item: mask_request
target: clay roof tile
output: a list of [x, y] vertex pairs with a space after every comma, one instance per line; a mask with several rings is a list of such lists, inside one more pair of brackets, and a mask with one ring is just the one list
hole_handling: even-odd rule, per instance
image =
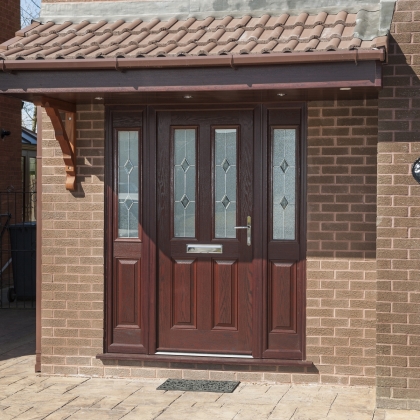
[[116, 27], [113, 31], [114, 34], [119, 35], [127, 32], [130, 33], [143, 22], [142, 19], [136, 19], [131, 22], [126, 22], [121, 25], [117, 28]]
[[316, 49], [317, 45], [319, 44], [319, 40], [317, 39], [311, 39], [309, 42], [305, 43], [300, 43], [295, 47], [294, 51], [303, 52], [310, 52]]
[[234, 32], [226, 32], [220, 37], [218, 41], [219, 43], [223, 43], [225, 44], [233, 41], [237, 41], [239, 40], [241, 36], [245, 31], [243, 28], [239, 28]]
[[278, 44], [272, 51], [275, 52], [292, 52], [298, 43], [298, 41], [296, 40], [290, 40], [289, 42], [285, 43]]
[[265, 25], [266, 28], [269, 29], [274, 29], [279, 26], [284, 26], [289, 17], [289, 14], [286, 14], [286, 13], [279, 16], [274, 16], [270, 17], [270, 18]]
[[35, 28], [40, 25], [40, 23], [35, 21], [36, 22], [33, 22], [29, 25], [21, 29], [15, 33], [16, 36], [20, 36], [21, 37], [26, 36], [26, 33], [29, 32]]
[[321, 35], [321, 40], [325, 41], [332, 38], [340, 38], [344, 30], [344, 25], [342, 24], [338, 24], [333, 27], [329, 27], [325, 28], [324, 29]]
[[167, 21], [161, 21], [152, 27], [150, 30], [151, 33], [158, 33], [162, 31], [167, 31], [178, 21], [174, 16]]
[[172, 55], [177, 56], [188, 55], [189, 52], [195, 48], [196, 48], [197, 45], [195, 43], [191, 43], [183, 46], [179, 46], [175, 48], [171, 52]]
[[213, 17], [209, 17], [203, 20], [198, 20], [193, 23], [188, 29], [189, 32], [198, 31], [209, 26], [215, 19]]
[[302, 33], [299, 38], [301, 42], [306, 42], [312, 39], [320, 37], [323, 30], [324, 29], [322, 25], [317, 25], [316, 27], [307, 29], [304, 29]]
[[170, 28], [169, 33], [175, 33], [179, 31], [186, 31], [192, 24], [196, 22], [196, 19], [192, 17], [191, 17], [186, 20], [187, 21], [180, 20], [178, 21]]
[[263, 42], [268, 42], [272, 40], [276, 40], [280, 38], [280, 36], [284, 30], [283, 27], [279, 26], [272, 30], [271, 29], [267, 30], [265, 30], [261, 35], [259, 39]]
[[219, 29], [223, 29], [231, 22], [233, 18], [231, 16], [227, 16], [222, 19], [214, 19], [208, 26], [208, 30], [211, 31], [215, 31]]
[[252, 16], [246, 15], [241, 18], [236, 18], [231, 20], [225, 27], [226, 31], [235, 31], [239, 28], [243, 28], [251, 19], [251, 17]]
[[92, 23], [85, 20], [76, 24], [67, 21], [61, 24], [50, 22], [43, 24], [36, 23], [17, 32], [17, 36], [0, 45], [3, 59], [46, 59], [78, 57], [82, 58], [156, 56], [237, 54], [317, 51], [387, 48], [388, 36], [379, 37], [369, 41], [362, 41], [354, 37], [356, 14], [348, 14], [345, 10], [333, 15], [322, 11], [316, 14], [309, 15], [305, 12], [295, 15], [284, 13], [278, 16], [264, 15], [260, 17], [243, 16], [239, 18], [228, 16], [216, 19], [212, 17], [199, 20], [193, 17], [182, 20], [174, 17], [166, 21], [156, 19], [146, 22], [139, 18], [129, 22], [122, 20], [111, 22], [103, 21]]

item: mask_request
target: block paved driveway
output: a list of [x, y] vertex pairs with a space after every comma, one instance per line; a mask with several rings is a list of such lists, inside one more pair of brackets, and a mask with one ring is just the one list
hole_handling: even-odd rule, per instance
[[374, 408], [374, 388], [309, 385], [280, 385], [243, 383], [231, 394], [164, 391], [157, 391], [156, 387], [162, 383], [163, 379], [155, 380], [110, 379], [78, 377], [58, 377], [44, 376], [34, 373], [34, 316], [31, 311], [0, 310], [0, 420], [14, 419], [81, 420], [111, 419], [138, 420], [156, 419], [161, 420], [190, 420], [213, 419], [257, 420], [261, 419], [280, 420], [316, 420], [320, 419], [345, 420], [420, 420], [420, 412], [414, 411], [384, 410]]

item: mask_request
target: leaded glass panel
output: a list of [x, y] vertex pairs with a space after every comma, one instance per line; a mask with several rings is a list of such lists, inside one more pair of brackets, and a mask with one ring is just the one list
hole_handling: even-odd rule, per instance
[[236, 224], [237, 188], [237, 129], [215, 129], [215, 172], [214, 176], [215, 180], [215, 238], [236, 238], [236, 232], [234, 228]]
[[175, 129], [174, 132], [174, 218], [174, 237], [195, 237], [195, 212], [196, 172], [196, 129]]
[[138, 238], [139, 203], [139, 136], [137, 131], [119, 131], [118, 134], [118, 236], [121, 238]]
[[296, 131], [293, 129], [274, 129], [273, 140], [272, 173], [273, 221], [273, 239], [278, 240], [295, 240], [296, 204]]

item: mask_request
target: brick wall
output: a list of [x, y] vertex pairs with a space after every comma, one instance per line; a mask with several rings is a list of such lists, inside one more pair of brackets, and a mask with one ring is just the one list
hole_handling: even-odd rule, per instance
[[0, 43], [1, 43], [13, 37], [15, 33], [20, 27], [20, 0], [2, 0], [0, 3], [0, 16], [2, 16], [0, 36]]
[[381, 407], [420, 409], [420, 265], [419, 261], [420, 249], [420, 187], [411, 176], [411, 165], [420, 155], [420, 1], [410, 1], [398, 0], [391, 30], [389, 63], [384, 69], [384, 90], [380, 93], [379, 104], [378, 167], [378, 229], [377, 252], [378, 299], [377, 304], [377, 405]]
[[[8, 187], [13, 186], [15, 190], [21, 190], [22, 186], [21, 157], [21, 101], [0, 95], [0, 128], [11, 131], [11, 135], [6, 137], [0, 141], [0, 192], [5, 191]], [[0, 39], [0, 43], [13, 37], [15, 33], [20, 27], [20, 0], [2, 0], [0, 3], [0, 17], [1, 22]], [[0, 268], [3, 267], [10, 257], [9, 252], [4, 250], [8, 248], [9, 238], [4, 234], [0, 247], [4, 249], [0, 254]], [[10, 211], [10, 198], [3, 196], [0, 199], [0, 213], [5, 213]], [[12, 274], [10, 266], [3, 274], [0, 280], [0, 287], [5, 286], [9, 281]], [[20, 214], [13, 214], [13, 218], [12, 223], [20, 220]], [[4, 223], [5, 219], [1, 219], [0, 224]], [[12, 204], [12, 212], [15, 213], [14, 208]], [[19, 208], [20, 200], [17, 204], [17, 208]]]
[[[21, 173], [21, 101], [0, 96], [0, 127], [5, 129], [11, 131], [11, 135], [0, 141], [0, 191], [4, 191], [7, 187], [13, 185], [17, 190], [21, 189], [22, 182]], [[20, 28], [20, 0], [2, 0], [0, 3], [0, 16], [8, 19], [1, 18], [0, 43], [14, 37], [15, 32]]]
[[93, 366], [100, 362], [95, 359], [96, 354], [103, 351], [104, 286], [103, 265], [103, 255], [104, 191], [103, 182], [104, 160], [103, 156], [104, 138], [104, 115], [102, 106], [93, 105], [79, 105], [77, 115], [77, 190], [71, 193], [65, 189], [65, 179], [63, 159], [50, 122], [45, 113], [43, 115], [43, 169], [42, 180], [43, 184], [42, 201], [43, 234], [42, 279], [42, 372], [53, 374], [89, 374]]
[[43, 144], [43, 305], [42, 372], [53, 374], [203, 378], [276, 381], [281, 382], [317, 382], [362, 385], [373, 385], [375, 364], [375, 276], [376, 152], [377, 110], [376, 101], [365, 99], [356, 101], [315, 102], [309, 103], [308, 182], [308, 359], [314, 361], [317, 369], [286, 369], [275, 366], [255, 369], [223, 365], [219, 371], [209, 366], [192, 365], [190, 369], [181, 369], [175, 364], [140, 362], [101, 362], [94, 357], [103, 350], [102, 343], [104, 314], [103, 309], [103, 171], [103, 110], [97, 106], [79, 106], [77, 127], [78, 173], [78, 191], [72, 194], [64, 189], [64, 170], [60, 152], [48, 119], [44, 115]]
[[376, 237], [376, 168], [377, 136], [377, 100], [362, 99], [313, 102], [308, 103], [308, 182], [307, 287], [307, 359], [313, 361], [320, 373], [320, 382], [357, 385], [375, 385], [375, 350], [376, 318], [375, 310], [376, 288], [376, 266], [375, 259]]

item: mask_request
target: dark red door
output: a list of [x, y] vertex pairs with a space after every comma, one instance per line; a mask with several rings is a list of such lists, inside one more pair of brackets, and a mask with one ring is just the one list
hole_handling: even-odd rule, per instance
[[[304, 106], [240, 106], [217, 110], [211, 106], [189, 109], [170, 107], [146, 110], [144, 114], [118, 108], [109, 112], [110, 121], [108, 159], [112, 167], [107, 176], [107, 211], [109, 227], [107, 231], [107, 351], [121, 353], [193, 353], [276, 359], [305, 359], [305, 200], [304, 177], [300, 170], [305, 168], [304, 122], [306, 118]], [[143, 117], [149, 128], [142, 131]]]
[[206, 110], [194, 111], [158, 111], [157, 127], [158, 135], [158, 198], [158, 334], [157, 351], [248, 355], [252, 353], [252, 326], [253, 262], [254, 243], [252, 232], [253, 200], [253, 148], [254, 138], [253, 121], [253, 109], [225, 111]]

